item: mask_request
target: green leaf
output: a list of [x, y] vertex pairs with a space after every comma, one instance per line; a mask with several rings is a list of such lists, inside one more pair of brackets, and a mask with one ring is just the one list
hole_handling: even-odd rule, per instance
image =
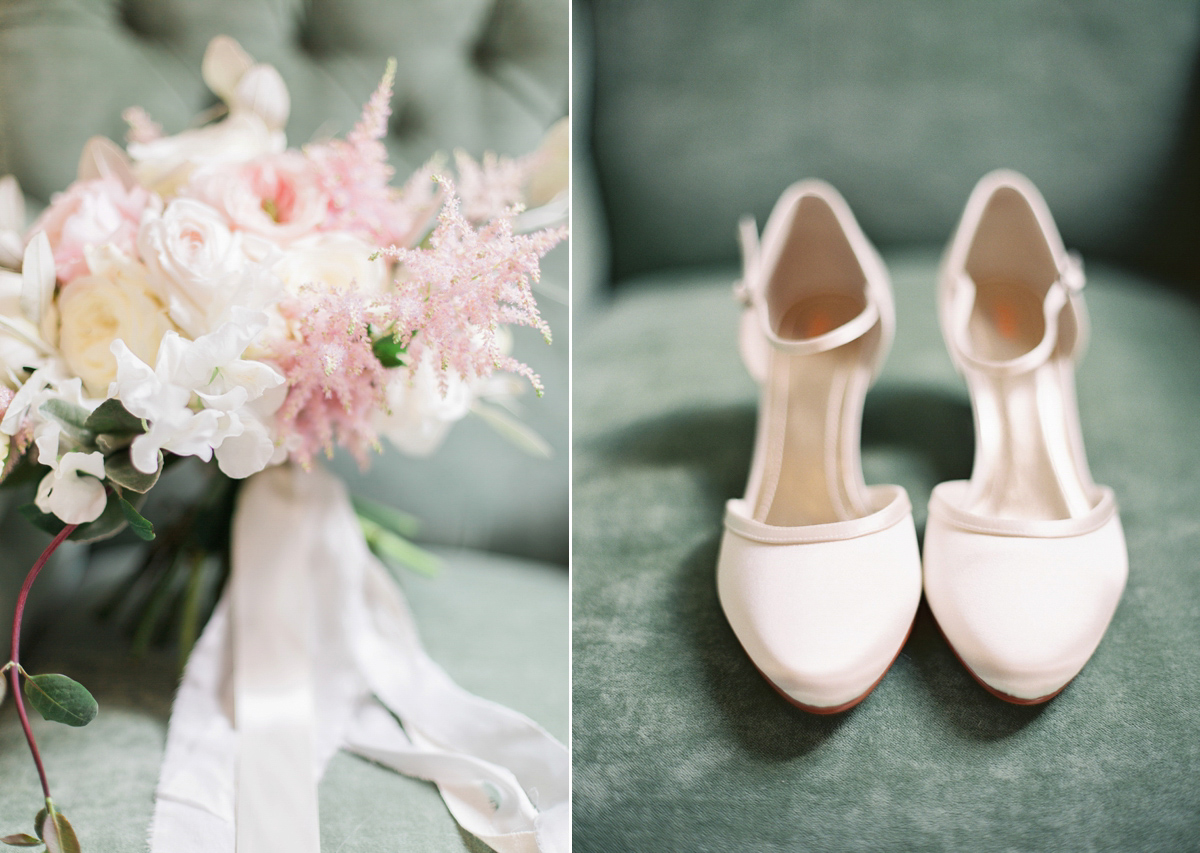
[[80, 845], [72, 826], [63, 814], [57, 810], [51, 800], [46, 800], [48, 812], [42, 823], [42, 837], [46, 843], [47, 853], [81, 853]]
[[39, 409], [42, 413], [57, 420], [62, 427], [64, 432], [80, 443], [86, 445], [90, 445], [94, 439], [94, 433], [85, 426], [89, 416], [89, 411], [78, 405], [59, 398], [54, 398], [43, 403]]
[[140, 538], [149, 542], [155, 538], [154, 528], [151, 522], [144, 518], [132, 504], [124, 498], [119, 497], [121, 509], [133, 532]]
[[44, 824], [48, 814], [47, 810], [44, 806], [37, 814], [35, 818], [35, 831], [39, 839], [44, 839]]
[[23, 517], [37, 528], [53, 535], [57, 535], [66, 524], [52, 514], [44, 513], [33, 503], [19, 505], [18, 510]]
[[360, 496], [354, 496], [352, 502], [356, 513], [401, 536], [412, 537], [419, 531], [420, 523], [417, 517], [394, 508]]
[[132, 433], [124, 433], [118, 434], [104, 433], [96, 435], [95, 440], [95, 445], [98, 450], [107, 455], [112, 454], [118, 451], [129, 447], [137, 435]]
[[528, 426], [501, 409], [476, 400], [471, 407], [471, 412], [479, 416], [502, 436], [530, 455], [545, 459], [553, 458], [553, 448], [545, 439]]
[[16, 834], [0, 837], [0, 843], [17, 847], [28, 847], [41, 846], [43, 842], [39, 839], [24, 833]]
[[47, 720], [77, 727], [85, 726], [95, 718], [98, 712], [98, 703], [84, 686], [62, 674], [44, 674], [25, 677], [23, 691], [32, 706]]
[[98, 434], [139, 434], [146, 431], [141, 420], [127, 411], [121, 402], [115, 398], [111, 398], [100, 404], [87, 418], [83, 426], [92, 432]]
[[359, 521], [368, 545], [374, 553], [386, 562], [395, 562], [428, 576], [433, 576], [440, 572], [442, 565], [440, 558], [390, 531], [368, 518], [359, 515]]
[[407, 345], [401, 345], [397, 339], [389, 334], [372, 341], [372, 349], [375, 356], [384, 367], [389, 368], [404, 366], [405, 362], [402, 357], [406, 353]]
[[156, 470], [153, 474], [147, 474], [135, 467], [132, 461], [130, 452], [126, 449], [105, 458], [104, 462], [105, 474], [108, 480], [125, 489], [144, 494], [155, 485], [163, 468], [163, 456], [161, 450], [158, 455], [158, 462]]
[[[36, 461], [37, 453], [36, 446], [32, 446], [16, 460], [12, 463], [12, 467], [0, 483], [0, 488], [10, 488], [40, 481], [51, 470], [46, 466], [41, 465]], [[10, 453], [12, 449], [10, 444]]]

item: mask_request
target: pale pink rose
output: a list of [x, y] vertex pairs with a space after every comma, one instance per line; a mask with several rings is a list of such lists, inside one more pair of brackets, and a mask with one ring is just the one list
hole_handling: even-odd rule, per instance
[[115, 176], [75, 182], [64, 192], [55, 195], [50, 205], [31, 227], [29, 234], [45, 231], [51, 245], [58, 279], [65, 284], [89, 271], [83, 250], [89, 246], [112, 245], [129, 255], [133, 255], [142, 212], [149, 209], [161, 210], [161, 198], [139, 186], [126, 189]]
[[240, 165], [213, 169], [197, 173], [185, 193], [201, 200], [220, 211], [234, 229], [250, 232], [282, 245], [312, 233], [321, 225], [328, 212], [329, 200], [310, 160], [298, 152], [286, 151], [280, 154], [257, 159]]

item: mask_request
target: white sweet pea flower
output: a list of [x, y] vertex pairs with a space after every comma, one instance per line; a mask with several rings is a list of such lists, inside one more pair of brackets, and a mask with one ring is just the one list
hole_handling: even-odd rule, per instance
[[246, 162], [255, 158], [284, 151], [287, 144], [283, 132], [272, 128], [259, 115], [249, 112], [231, 112], [227, 118], [219, 122], [147, 142], [130, 142], [128, 150], [135, 163], [135, 171], [142, 184], [165, 196], [172, 194], [185, 184], [196, 168]]
[[154, 473], [158, 468], [158, 454], [161, 449], [181, 456], [194, 455], [206, 461], [211, 460], [213, 439], [219, 420], [219, 413], [205, 411], [195, 412], [189, 406], [192, 395], [190, 390], [170, 383], [169, 370], [164, 370], [163, 352], [169, 341], [179, 337], [170, 331], [164, 338], [155, 370], [140, 360], [119, 338], [112, 343], [112, 352], [117, 361], [117, 378], [109, 388], [110, 396], [117, 396], [130, 413], [149, 422], [148, 431], [135, 439], [131, 447], [131, 458], [136, 468], [145, 473]]
[[186, 182], [197, 168], [246, 162], [264, 156], [285, 151], [286, 141], [283, 130], [290, 111], [290, 100], [284, 80], [273, 66], [253, 61], [234, 40], [226, 36], [219, 36], [211, 41], [203, 61], [202, 72], [205, 82], [227, 105], [230, 113], [224, 120], [166, 137], [128, 144], [128, 152], [136, 164], [136, 172], [141, 183], [165, 195], [171, 195]]
[[107, 498], [103, 482], [105, 476], [103, 454], [99, 452], [86, 453], [68, 452], [59, 460], [57, 468], [45, 476], [39, 485], [35, 500], [37, 507], [44, 512], [55, 515], [68, 524], [81, 524], [95, 520], [104, 510]]
[[[131, 413], [147, 421], [150, 429], [135, 440], [130, 450], [134, 466], [147, 474], [157, 470], [157, 454], [161, 450], [181, 455], [195, 455], [208, 462], [225, 441], [242, 435], [257, 416], [245, 406], [261, 397], [265, 391], [283, 384], [284, 377], [268, 365], [241, 358], [246, 349], [266, 325], [266, 314], [237, 308], [232, 319], [214, 332], [190, 342], [171, 331], [164, 336], [153, 370], [118, 340], [112, 344], [118, 365], [117, 379], [109, 389], [110, 396], [117, 396]], [[267, 456], [257, 470], [271, 458]]]
[[46, 365], [52, 352], [37, 325], [25, 318], [20, 306], [24, 280], [20, 274], [0, 269], [0, 383], [16, 389], [22, 384], [17, 377], [29, 368], [35, 369]]
[[260, 471], [268, 465], [286, 457], [286, 452], [280, 455], [281, 448], [276, 446], [270, 427], [271, 418], [282, 404], [287, 394], [287, 385], [279, 384], [248, 404], [239, 414], [243, 429], [239, 435], [227, 437], [216, 451], [216, 457], [221, 471], [231, 478], [242, 479]]
[[82, 383], [79, 378], [69, 376], [60, 361], [54, 361], [36, 371], [23, 383], [10, 402], [4, 417], [0, 422], [0, 433], [14, 435], [21, 429], [27, 418], [31, 418], [35, 423], [34, 437], [36, 442], [43, 429], [57, 428], [57, 422], [40, 414], [42, 405], [52, 399], [60, 399], [90, 411], [98, 402], [84, 396]]

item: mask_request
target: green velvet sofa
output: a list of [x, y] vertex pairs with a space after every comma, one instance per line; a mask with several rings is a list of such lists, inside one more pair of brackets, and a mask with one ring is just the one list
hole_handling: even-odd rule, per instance
[[[664, 851], [1200, 851], [1200, 224], [1200, 6], [1193, 2], [990, 3], [595, 0], [575, 7], [575, 216], [573, 752], [576, 853]], [[946, 353], [934, 314], [937, 258], [976, 179], [999, 165], [1024, 171], [1043, 190], [1067, 240], [1085, 259], [1094, 336], [1077, 376], [1083, 430], [1094, 475], [1117, 491], [1128, 542], [1130, 580], [1111, 627], [1091, 662], [1059, 698], [1034, 708], [1005, 704], [985, 692], [956, 661], [923, 605], [903, 653], [872, 695], [850, 712], [818, 718], [788, 705], [755, 671], [720, 612], [714, 576], [724, 503], [744, 488], [754, 433], [756, 390], [736, 353], [736, 218], [752, 212], [761, 227], [780, 191], [800, 177], [823, 177], [841, 190], [892, 270], [898, 317], [896, 343], [864, 414], [863, 455], [867, 482], [906, 486], [921, 534], [933, 485], [970, 475], [974, 439], [968, 396]]]
[[[173, 133], [216, 100], [200, 81], [200, 59], [209, 40], [220, 32], [234, 36], [254, 57], [277, 65], [293, 100], [288, 140], [299, 145], [319, 133], [348, 131], [381, 76], [388, 56], [398, 59], [395, 97], [387, 142], [398, 174], [404, 175], [438, 150], [522, 154], [535, 148], [547, 128], [568, 111], [568, 10], [566, 0], [284, 0], [6, 0], [0, 4], [0, 172], [17, 175], [32, 213], [73, 179], [82, 145], [94, 133], [123, 138], [122, 109], [139, 104]], [[365, 474], [340, 455], [332, 464], [356, 493], [398, 507], [422, 519], [419, 541], [445, 558], [445, 569], [434, 579], [407, 572], [400, 578], [430, 653], [463, 687], [527, 713], [565, 742], [569, 734], [568, 475], [569, 360], [566, 246], [546, 258], [540, 305], [556, 336], [550, 347], [528, 329], [516, 331], [516, 354], [540, 373], [548, 392], [523, 398], [523, 418], [554, 448], [551, 460], [528, 457], [480, 420], [471, 417], [454, 427], [443, 448], [430, 459], [410, 459], [388, 449]], [[65, 551], [34, 589], [24, 655], [33, 670], [67, 672], [94, 689], [102, 711], [85, 730], [37, 723], [57, 802], [70, 815], [87, 853], [125, 853], [144, 849], [170, 706], [178, 675], [177, 650], [168, 645], [135, 659], [119, 626], [97, 619], [96, 608], [137, 562], [136, 547], [115, 547], [92, 553], [79, 546]], [[457, 828], [434, 787], [342, 754], [333, 761], [320, 789], [323, 849], [456, 851], [487, 849]], [[0, 835], [25, 830], [40, 802], [36, 777], [10, 701], [0, 706]], [[0, 495], [0, 618], [8, 620], [19, 582], [48, 538], [36, 533], [14, 511], [29, 495]]]

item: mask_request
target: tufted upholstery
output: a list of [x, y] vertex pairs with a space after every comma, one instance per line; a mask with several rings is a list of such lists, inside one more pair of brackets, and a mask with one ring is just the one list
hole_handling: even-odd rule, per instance
[[291, 88], [293, 108], [287, 134], [293, 144], [349, 129], [381, 75], [387, 58], [394, 55], [399, 65], [388, 144], [399, 173], [415, 167], [436, 150], [459, 146], [479, 155], [485, 148], [513, 155], [530, 149], [550, 123], [566, 112], [566, 5], [552, 0], [310, 0], [128, 0], [119, 3], [82, 0], [10, 0], [0, 10], [0, 171], [16, 173], [27, 193], [44, 202], [72, 179], [83, 142], [96, 133], [123, 139], [122, 109], [141, 104], [170, 133], [184, 128], [198, 112], [216, 102], [199, 77], [200, 60], [210, 38], [223, 32], [234, 37], [257, 59], [275, 64]]
[[730, 223], [747, 211], [763, 222], [782, 186], [805, 175], [820, 175], [842, 190], [871, 238], [884, 247], [945, 240], [973, 182], [1000, 164], [1026, 172], [1045, 193], [1070, 245], [1097, 256], [1200, 278], [1190, 230], [1200, 227], [1200, 112], [1195, 84], [1200, 38], [1200, 5], [1169, 0], [1044, 3], [1033, 0], [946, 4], [919, 1], [862, 3], [851, 14], [837, 0], [810, 0], [781, 7], [767, 0], [738, 3], [646, 0], [599, 0], [594, 7], [596, 93], [593, 143], [613, 239], [613, 265], [618, 278], [678, 264], [732, 262], [737, 255]]

